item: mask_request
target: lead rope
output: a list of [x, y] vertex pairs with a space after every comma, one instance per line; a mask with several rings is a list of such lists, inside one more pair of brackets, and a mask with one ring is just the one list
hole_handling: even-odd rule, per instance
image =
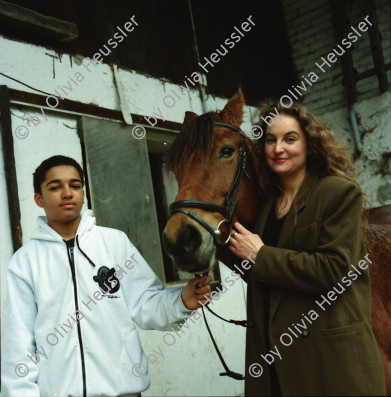
[[230, 370], [225, 362], [217, 345], [210, 329], [205, 315], [204, 309], [202, 306], [202, 311], [204, 320], [209, 334], [212, 341], [215, 349], [224, 368], [226, 372], [221, 373], [218, 375], [223, 376], [227, 376], [237, 380], [244, 380], [244, 376], [241, 374], [234, 372]]
[[[213, 344], [215, 349], [224, 368], [226, 372], [220, 373], [219, 376], [227, 376], [232, 378], [236, 380], [243, 380], [245, 379], [243, 375], [230, 370], [227, 365], [216, 343], [207, 321], [204, 310], [204, 306], [201, 307], [202, 310], [204, 321]], [[218, 315], [211, 309], [206, 304], [206, 308], [214, 315], [220, 319], [226, 322], [231, 323], [245, 327], [247, 326], [247, 321], [243, 320], [244, 321], [234, 320], [227, 320], [222, 317]]]
[[206, 307], [208, 310], [210, 312], [217, 317], [222, 320], [228, 323], [233, 323], [231, 324], [239, 325], [245, 327], [247, 327], [247, 321], [245, 320], [231, 320], [233, 319], [227, 320], [217, 314], [211, 309], [210, 309], [208, 305]]

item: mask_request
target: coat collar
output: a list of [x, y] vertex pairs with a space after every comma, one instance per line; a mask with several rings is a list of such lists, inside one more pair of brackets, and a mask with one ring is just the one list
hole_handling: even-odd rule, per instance
[[310, 195], [315, 185], [318, 180], [317, 176], [311, 172], [307, 170], [306, 175], [293, 201], [292, 206], [295, 212], [297, 213], [306, 206]]
[[[315, 185], [319, 178], [311, 172], [307, 171], [304, 179], [293, 201], [290, 209], [287, 215], [287, 218], [284, 224], [291, 223], [290, 220], [294, 219], [296, 214], [306, 206], [311, 193]], [[262, 205], [262, 211], [258, 219], [257, 224], [254, 229], [262, 234], [267, 218], [277, 197], [274, 193], [266, 199]]]

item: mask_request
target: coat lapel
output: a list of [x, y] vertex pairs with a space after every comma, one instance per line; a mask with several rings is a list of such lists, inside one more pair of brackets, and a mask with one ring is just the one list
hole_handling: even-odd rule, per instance
[[[277, 247], [281, 247], [289, 249], [292, 247], [292, 241], [293, 232], [296, 227], [298, 213], [306, 206], [311, 193], [318, 179], [315, 175], [307, 172], [306, 176], [295, 197], [283, 225], [278, 242]], [[283, 290], [280, 288], [271, 290], [270, 305], [270, 323], [272, 323], [283, 294]], [[266, 219], [271, 207], [270, 207], [265, 219], [266, 223]], [[263, 222], [262, 232], [265, 225]], [[272, 200], [271, 204], [273, 204]]]
[[255, 232], [256, 232], [261, 236], [262, 236], [267, 219], [275, 200], [275, 196], [271, 196], [266, 200], [265, 201], [262, 206], [262, 211], [261, 211], [254, 228]]
[[[278, 242], [277, 247], [282, 247], [286, 248], [291, 247], [291, 241], [292, 235], [296, 225], [297, 219], [297, 214], [292, 203], [291, 207], [283, 224]], [[269, 320], [271, 324], [273, 322], [274, 316], [281, 301], [283, 294], [284, 289], [278, 288], [271, 288], [270, 305], [270, 315]]]

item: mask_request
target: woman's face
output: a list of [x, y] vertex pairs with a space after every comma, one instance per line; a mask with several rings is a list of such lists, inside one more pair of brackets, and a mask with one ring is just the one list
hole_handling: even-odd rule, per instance
[[265, 142], [265, 154], [267, 164], [272, 171], [283, 177], [296, 175], [305, 169], [307, 153], [307, 147], [305, 134], [302, 130], [300, 125], [294, 117], [287, 115], [280, 114], [280, 118], [273, 118], [273, 124], [266, 129]]

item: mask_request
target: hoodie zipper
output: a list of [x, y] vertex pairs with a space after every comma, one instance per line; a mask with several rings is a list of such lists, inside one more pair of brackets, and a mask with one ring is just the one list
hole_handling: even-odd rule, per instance
[[[86, 382], [86, 375], [85, 366], [84, 351], [81, 332], [80, 320], [78, 320], [77, 323], [78, 337], [81, 356], [82, 375], [83, 383], [83, 397], [87, 397]], [[71, 269], [73, 283], [74, 289], [74, 296], [76, 312], [80, 311], [79, 310], [78, 299], [76, 279], [75, 269], [74, 265], [74, 261], [72, 261], [72, 257], [74, 254], [74, 247], [69, 247], [69, 251], [67, 245], [67, 251], [69, 262]]]

